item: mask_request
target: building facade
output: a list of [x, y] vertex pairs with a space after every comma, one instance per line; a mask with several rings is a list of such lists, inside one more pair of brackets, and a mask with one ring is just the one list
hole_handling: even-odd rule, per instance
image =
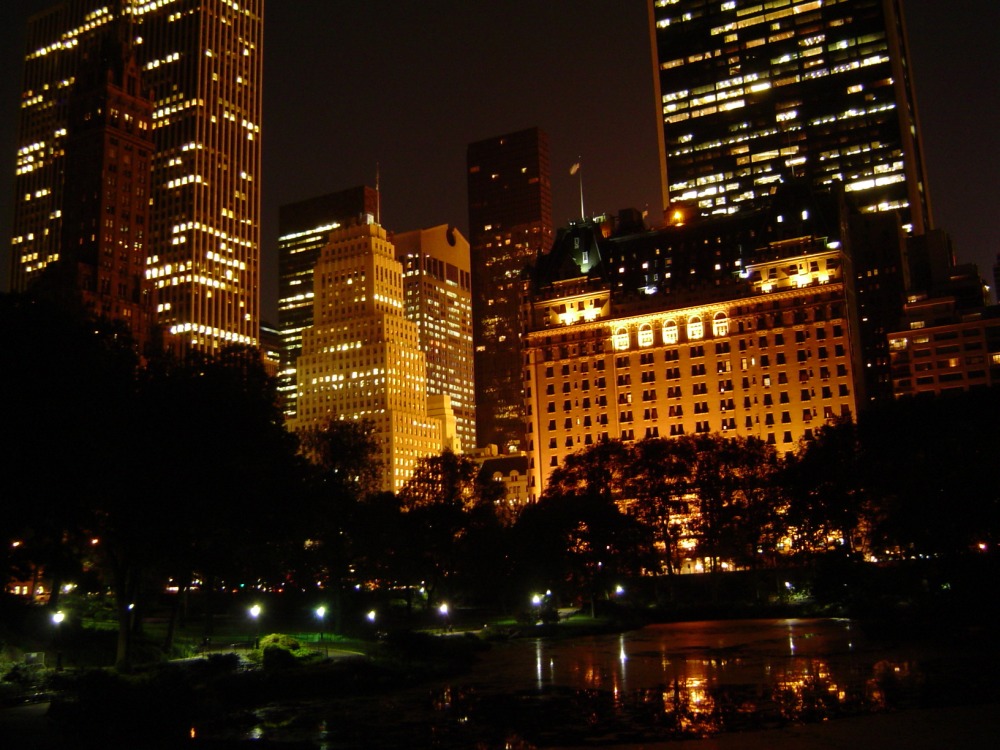
[[427, 389], [430, 396], [447, 396], [456, 424], [458, 444], [450, 446], [455, 453], [474, 448], [476, 439], [476, 427], [470, 251], [469, 244], [453, 226], [440, 225], [435, 227], [392, 235], [397, 259], [402, 264], [406, 317], [418, 325], [420, 343], [427, 365]]
[[146, 85], [153, 91], [152, 134], [156, 149], [151, 161], [149, 193], [134, 198], [147, 201], [146, 274], [156, 293], [156, 317], [175, 346], [211, 352], [231, 343], [254, 345], [258, 343], [260, 294], [259, 290], [263, 0], [145, 2], [124, 0], [111, 4], [85, 0], [69, 0], [30, 19], [19, 127], [11, 264], [13, 289], [23, 291], [44, 268], [59, 259], [63, 238], [63, 206], [75, 189], [65, 181], [70, 93], [80, 72], [83, 52], [98, 40], [115, 35], [124, 20]]
[[120, 321], [130, 333], [139, 351], [144, 351], [153, 339], [152, 316], [153, 297], [145, 274], [151, 161], [155, 148], [152, 138], [152, 100], [142, 85], [140, 71], [128, 41], [110, 38], [92, 41], [90, 49], [83, 55], [80, 71], [71, 90], [65, 152], [65, 181], [74, 188], [62, 207], [61, 262], [47, 271], [66, 281], [66, 292], [78, 294], [85, 307], [95, 315]]
[[890, 333], [888, 337], [892, 368], [892, 384], [896, 398], [928, 394], [939, 395], [1000, 385], [1000, 306], [995, 305], [964, 311], [957, 307], [955, 297], [916, 298], [906, 306], [907, 329]]
[[467, 150], [467, 161], [470, 243], [471, 247], [476, 399], [477, 446], [495, 444], [505, 451], [520, 449], [524, 443], [524, 407], [520, 380], [521, 332], [519, 318], [524, 272], [538, 253], [548, 250], [553, 238], [551, 190], [548, 137], [544, 131], [534, 128], [471, 143]]
[[293, 430], [321, 428], [335, 419], [370, 420], [382, 452], [379, 458], [383, 468], [383, 491], [400, 492], [421, 458], [442, 452], [442, 420], [431, 416], [428, 410], [427, 368], [417, 324], [407, 319], [404, 311], [403, 270], [384, 229], [373, 221], [333, 230], [315, 265], [313, 323], [302, 332], [302, 354], [298, 357], [296, 372], [298, 396], [297, 416], [290, 424]]
[[616, 439], [628, 441], [708, 432], [757, 437], [782, 452], [791, 452], [831, 418], [856, 413], [863, 381], [850, 260], [838, 241], [814, 234], [794, 235], [767, 231], [767, 215], [754, 214], [733, 222], [713, 222], [701, 227], [673, 228], [606, 240], [592, 224], [581, 224], [561, 232], [551, 254], [538, 266], [527, 303], [523, 382], [528, 418], [531, 496], [537, 499], [544, 490], [548, 474], [570, 454], [601, 441]]
[[919, 234], [932, 225], [901, 0], [729, 0], [709, 3], [702, 0], [649, 0], [654, 46], [654, 80], [662, 117], [661, 165], [665, 208], [688, 208], [704, 216], [729, 215], [769, 194], [773, 186], [791, 178], [803, 178], [819, 189], [841, 183], [849, 199], [862, 212], [898, 211], [909, 233]]
[[375, 189], [365, 186], [357, 186], [345, 190], [281, 206], [279, 210], [278, 305], [278, 327], [281, 337], [281, 361], [278, 379], [278, 389], [283, 412], [288, 420], [296, 417], [297, 399], [295, 372], [296, 361], [301, 352], [303, 330], [312, 325], [314, 300], [313, 273], [322, 248], [328, 242], [331, 231], [356, 221], [369, 222], [378, 214], [378, 194]]

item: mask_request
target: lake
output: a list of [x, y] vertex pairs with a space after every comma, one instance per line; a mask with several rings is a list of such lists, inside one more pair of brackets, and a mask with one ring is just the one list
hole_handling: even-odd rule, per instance
[[867, 636], [855, 621], [837, 619], [692, 622], [656, 625], [620, 634], [560, 639], [522, 639], [496, 644], [463, 676], [384, 694], [270, 705], [243, 717], [237, 728], [196, 727], [199, 738], [217, 737], [294, 742], [326, 750], [349, 748], [443, 748], [626, 747], [664, 741], [702, 738], [918, 708], [962, 705], [996, 697], [996, 649], [985, 654], [976, 638], [895, 641]]

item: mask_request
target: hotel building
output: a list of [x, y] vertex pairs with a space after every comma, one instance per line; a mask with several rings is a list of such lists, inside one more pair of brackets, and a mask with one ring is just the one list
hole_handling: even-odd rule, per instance
[[371, 420], [381, 451], [384, 491], [399, 492], [412, 475], [419, 459], [440, 453], [445, 439], [443, 420], [429, 415], [426, 358], [421, 350], [418, 324], [405, 318], [403, 268], [384, 229], [375, 222], [356, 224], [332, 231], [327, 244], [321, 249], [314, 273], [313, 323], [302, 331], [302, 354], [298, 357], [296, 370], [298, 397], [297, 417], [289, 425], [295, 430], [322, 428], [333, 419]]
[[477, 446], [497, 444], [503, 452], [516, 451], [524, 446], [524, 407], [520, 384], [521, 331], [519, 317], [524, 272], [538, 253], [549, 250], [553, 235], [548, 135], [537, 127], [472, 143], [467, 148], [469, 227], [471, 249], [475, 366]]
[[649, 0], [654, 54], [654, 81], [662, 118], [661, 170], [666, 208], [687, 207], [707, 217], [734, 213], [768, 194], [774, 185], [792, 178], [805, 178], [818, 189], [841, 183], [852, 203], [862, 212], [898, 211], [909, 233], [919, 234], [932, 226], [901, 0], [719, 0]]
[[87, 0], [69, 0], [33, 17], [29, 22], [19, 129], [11, 264], [13, 289], [23, 291], [44, 268], [58, 259], [63, 246], [63, 208], [77, 190], [65, 179], [71, 96], [81, 69], [82, 54], [97, 40], [115, 35], [123, 19], [127, 22], [144, 84], [153, 91], [152, 134], [156, 149], [152, 157], [149, 188], [147, 213], [146, 274], [155, 291], [157, 318], [175, 346], [212, 352], [229, 343], [257, 345], [259, 328], [260, 148], [263, 0], [233, 0], [221, 3], [210, 0], [122, 0], [111, 4]]
[[543, 492], [548, 474], [573, 452], [605, 439], [637, 440], [707, 432], [757, 437], [787, 453], [832, 417], [856, 413], [862, 381], [850, 259], [837, 240], [818, 234], [795, 234], [803, 228], [774, 223], [775, 214], [758, 212], [690, 227], [677, 227], [605, 240], [599, 228], [588, 222], [563, 230], [552, 251], [536, 268], [526, 308], [523, 384], [529, 423], [530, 493], [535, 499]]

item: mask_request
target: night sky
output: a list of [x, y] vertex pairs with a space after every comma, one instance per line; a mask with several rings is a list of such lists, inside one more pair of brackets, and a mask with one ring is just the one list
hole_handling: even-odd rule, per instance
[[[550, 135], [555, 223], [559, 226], [580, 215], [579, 182], [568, 174], [572, 163], [582, 161], [585, 211], [590, 214], [633, 207], [660, 214], [654, 104], [645, 0], [289, 0], [267, 0], [265, 22], [263, 250], [262, 291], [265, 319], [276, 324], [278, 206], [360, 184], [374, 185], [377, 168], [382, 190], [382, 224], [398, 232], [450, 222], [467, 235], [465, 151], [469, 142], [537, 125]], [[975, 262], [992, 284], [992, 267], [1000, 246], [1000, 67], [995, 51], [1000, 18], [999, 0], [904, 0], [935, 222], [952, 234], [959, 262]], [[0, 38], [0, 239], [0, 289], [7, 290], [16, 126], [26, 18], [54, 3], [50, 0], [6, 0]]]

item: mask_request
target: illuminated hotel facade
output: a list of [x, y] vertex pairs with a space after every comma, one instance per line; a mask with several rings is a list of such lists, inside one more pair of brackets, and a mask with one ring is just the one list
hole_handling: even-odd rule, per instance
[[898, 211], [908, 232], [916, 235], [932, 227], [901, 0], [718, 0], [649, 0], [654, 54], [654, 80], [662, 118], [661, 167], [665, 207], [690, 207], [705, 217], [731, 214], [767, 195], [775, 185], [790, 178], [805, 178], [819, 189], [842, 183], [850, 201], [862, 212]]
[[42, 270], [60, 257], [63, 229], [62, 207], [76, 188], [64, 181], [69, 115], [67, 102], [80, 68], [82, 51], [96, 40], [116, 33], [121, 14], [126, 16], [144, 84], [153, 90], [152, 132], [156, 150], [152, 158], [148, 197], [148, 233], [145, 249], [147, 278], [155, 289], [157, 318], [177, 346], [211, 352], [230, 343], [257, 345], [259, 329], [259, 279], [263, 0], [234, 0], [224, 3], [207, 0], [125, 0], [112, 6], [91, 0], [71, 0], [33, 17], [29, 22], [16, 168], [16, 200], [12, 242], [12, 287], [23, 291]]
[[402, 263], [406, 317], [418, 325], [421, 348], [427, 363], [427, 390], [429, 395], [447, 397], [455, 417], [458, 443], [449, 447], [456, 453], [475, 448], [476, 427], [470, 251], [469, 242], [452, 226], [440, 225], [435, 227], [394, 234], [392, 238], [398, 260]]
[[278, 327], [281, 337], [281, 352], [278, 388], [282, 409], [287, 420], [296, 417], [297, 395], [295, 373], [296, 361], [302, 350], [302, 331], [313, 323], [314, 290], [313, 285], [314, 267], [333, 230], [360, 220], [366, 222], [373, 220], [378, 214], [378, 192], [364, 185], [280, 206], [279, 210], [278, 303]]
[[553, 236], [551, 186], [548, 137], [544, 131], [533, 128], [472, 143], [467, 147], [467, 163], [470, 243], [471, 247], [475, 366], [477, 446], [496, 444], [504, 453], [522, 449], [524, 442], [524, 407], [520, 387], [521, 330], [519, 316], [523, 285], [523, 273], [538, 253], [549, 250]]
[[426, 360], [420, 346], [419, 326], [406, 318], [404, 310], [403, 268], [384, 229], [373, 221], [333, 230], [315, 265], [313, 323], [302, 331], [302, 354], [298, 357], [296, 370], [298, 397], [297, 417], [289, 423], [293, 430], [322, 428], [332, 420], [371, 420], [381, 452], [384, 491], [399, 492], [412, 475], [419, 459], [440, 453], [446, 440], [444, 420], [429, 415]]
[[757, 437], [781, 452], [792, 452], [830, 418], [856, 413], [863, 386], [850, 261], [839, 241], [825, 236], [776, 231], [765, 219], [716, 221], [699, 228], [676, 227], [608, 240], [589, 222], [561, 232], [549, 258], [539, 264], [527, 302], [523, 381], [529, 428], [530, 494], [536, 500], [544, 490], [548, 474], [572, 453], [604, 440], [638, 440], [703, 432]]

